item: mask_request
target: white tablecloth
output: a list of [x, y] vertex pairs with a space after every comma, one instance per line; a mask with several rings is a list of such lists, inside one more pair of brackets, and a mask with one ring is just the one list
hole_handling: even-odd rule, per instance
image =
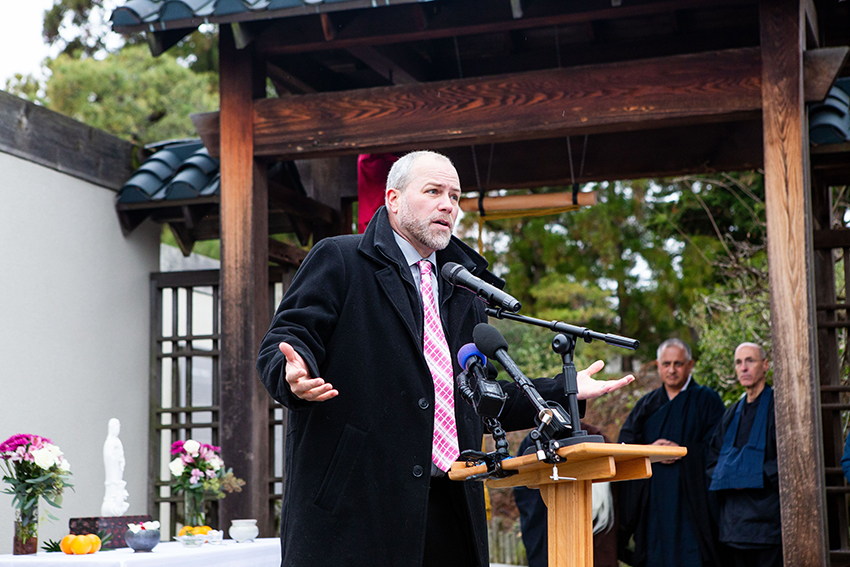
[[205, 567], [213, 566], [234, 567], [279, 567], [281, 559], [279, 538], [261, 538], [253, 542], [237, 543], [232, 540], [225, 540], [221, 545], [205, 544], [199, 547], [186, 547], [177, 542], [166, 542], [158, 544], [151, 553], [135, 553], [132, 549], [126, 548], [99, 551], [94, 554], [73, 556], [62, 553], [46, 553], [41, 551], [34, 555], [19, 556], [9, 555], [0, 555], [0, 567], [55, 567], [59, 566], [90, 567]]

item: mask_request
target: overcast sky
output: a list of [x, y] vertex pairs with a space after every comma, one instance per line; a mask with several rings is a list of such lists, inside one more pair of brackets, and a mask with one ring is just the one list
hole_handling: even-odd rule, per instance
[[48, 54], [48, 49], [42, 40], [41, 35], [44, 11], [53, 4], [53, 0], [21, 0], [17, 1], [3, 0], [3, 17], [0, 21], [0, 85], [4, 84], [7, 79], [18, 73], [35, 73], [40, 68], [40, 63]]

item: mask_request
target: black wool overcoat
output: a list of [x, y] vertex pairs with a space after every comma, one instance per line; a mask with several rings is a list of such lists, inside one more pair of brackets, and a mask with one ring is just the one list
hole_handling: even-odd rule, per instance
[[[282, 300], [259, 352], [258, 368], [262, 380], [272, 397], [289, 408], [285, 447], [286, 474], [281, 525], [282, 565], [287, 567], [352, 566], [414, 567], [422, 563], [430, 476], [434, 388], [422, 350], [423, 318], [420, 296], [403, 256], [394, 239], [385, 208], [380, 208], [364, 234], [323, 239], [311, 250]], [[456, 374], [460, 372], [455, 355], [461, 346], [472, 341], [473, 326], [486, 320], [483, 302], [469, 291], [441, 282], [441, 314]], [[285, 380], [285, 358], [277, 348], [280, 341], [289, 342], [306, 361], [313, 375], [322, 377], [339, 391], [339, 396], [325, 402], [306, 402], [293, 397]], [[488, 565], [487, 539], [483, 489], [479, 482], [465, 483], [465, 502], [481, 566]], [[486, 270], [487, 262], [454, 236], [447, 249], [437, 252], [438, 270], [449, 260], [465, 266], [472, 273], [499, 286], [504, 284]], [[482, 421], [455, 391], [459, 449], [480, 449], [483, 431]], [[500, 420], [506, 429], [533, 427], [533, 408], [514, 384], [504, 385], [509, 398]], [[555, 380], [542, 379], [535, 382], [543, 397], [563, 402], [563, 386]]]

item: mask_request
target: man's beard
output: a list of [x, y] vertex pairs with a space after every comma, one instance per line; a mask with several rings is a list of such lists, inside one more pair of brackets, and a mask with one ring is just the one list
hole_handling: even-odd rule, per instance
[[[406, 200], [402, 198], [399, 204], [399, 212], [398, 217], [400, 226], [411, 234], [415, 239], [428, 248], [435, 250], [441, 250], [447, 247], [451, 238], [453, 221], [450, 216], [447, 217], [437, 213], [427, 220], [423, 220], [416, 217], [410, 210], [407, 205]], [[435, 232], [430, 222], [437, 219], [441, 219], [446, 220], [449, 224], [449, 231], [445, 232], [441, 231]]]

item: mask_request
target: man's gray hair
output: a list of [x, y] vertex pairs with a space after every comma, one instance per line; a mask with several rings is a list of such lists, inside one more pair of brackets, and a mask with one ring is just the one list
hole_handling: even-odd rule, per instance
[[385, 201], [386, 199], [386, 191], [392, 188], [398, 189], [403, 192], [412, 180], [412, 174], [413, 166], [418, 159], [426, 156], [430, 156], [435, 158], [444, 160], [454, 167], [450, 159], [446, 156], [437, 152], [425, 150], [411, 152], [398, 159], [392, 166], [388, 174], [387, 179], [385, 193]]
[[745, 346], [748, 347], [752, 347], [757, 348], [759, 352], [762, 360], [767, 360], [767, 354], [765, 350], [761, 345], [751, 342], [743, 342], [736, 347], [735, 352], [740, 348]]
[[686, 354], [686, 361], [692, 360], [692, 352], [689, 346], [685, 342], [680, 339], [676, 338], [672, 338], [666, 340], [660, 344], [657, 350], [657, 360], [660, 360], [664, 350], [669, 347], [676, 347], [680, 348], [684, 350]]

